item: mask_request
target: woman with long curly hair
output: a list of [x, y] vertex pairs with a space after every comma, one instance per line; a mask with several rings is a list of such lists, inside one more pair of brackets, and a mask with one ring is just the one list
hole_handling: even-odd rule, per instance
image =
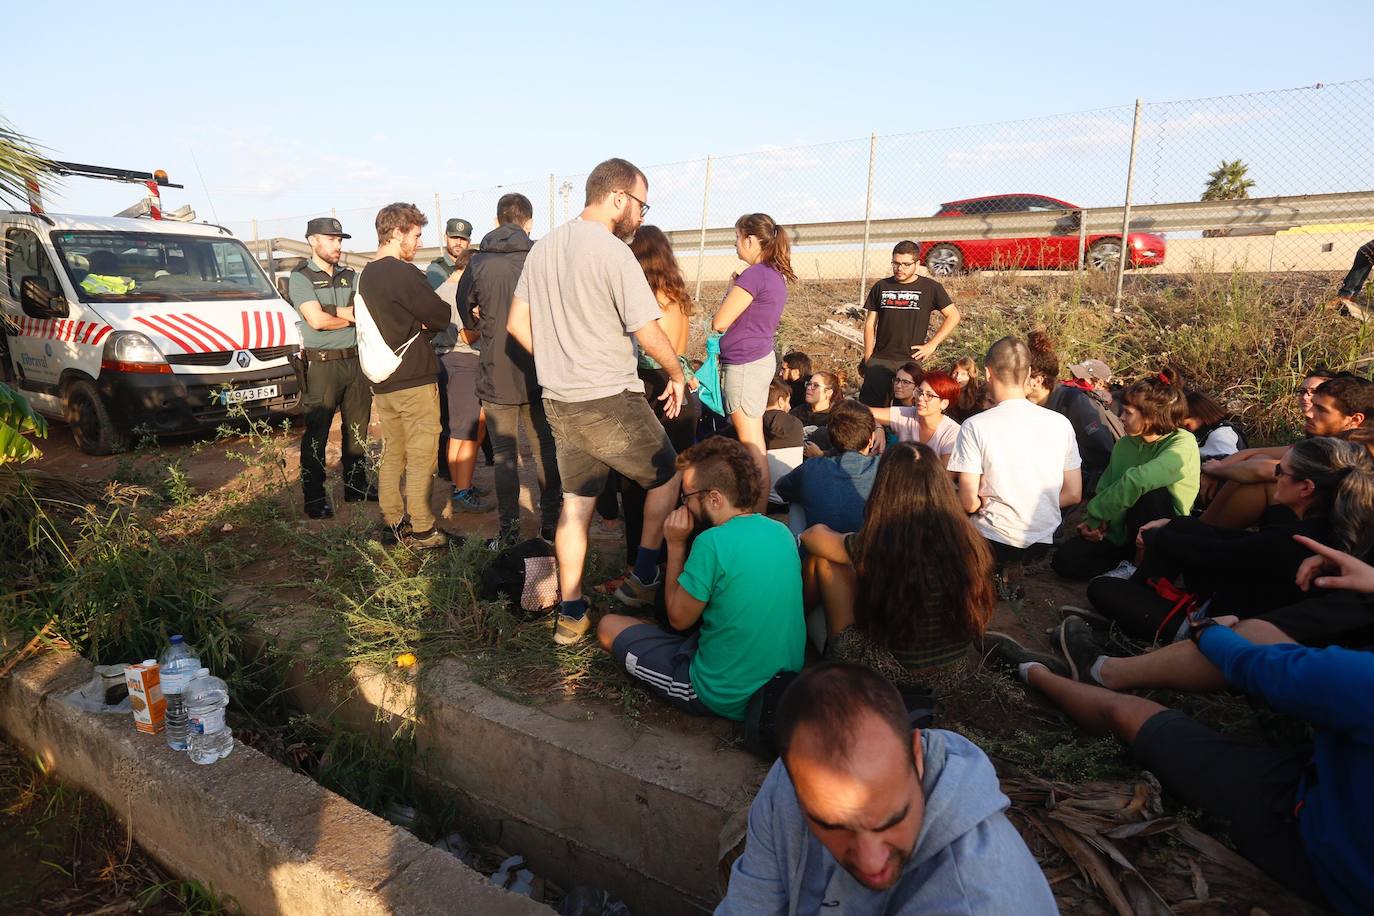
[[903, 441], [889, 448], [882, 457], [859, 532], [840, 533], [820, 524], [806, 530], [800, 542], [809, 554], [803, 566], [804, 594], [808, 608], [818, 599], [824, 604], [828, 634], [827, 657], [866, 662], [897, 683], [911, 683], [952, 672], [965, 660], [970, 644], [984, 633], [995, 604], [992, 553], [961, 507], [939, 457], [926, 445]]
[[[688, 343], [693, 302], [687, 291], [681, 270], [666, 235], [657, 226], [645, 225], [639, 228], [629, 246], [642, 268], [661, 309], [658, 323], [673, 346], [690, 387], [695, 389], [695, 378], [684, 356]], [[664, 414], [661, 396], [669, 385], [669, 372], [641, 349], [638, 359], [638, 374], [644, 384], [645, 396], [679, 455], [694, 443], [696, 426], [700, 415], [700, 400], [690, 390], [677, 416], [671, 419]], [[627, 566], [633, 566], [642, 534], [645, 489], [621, 476], [620, 483], [625, 525]]]

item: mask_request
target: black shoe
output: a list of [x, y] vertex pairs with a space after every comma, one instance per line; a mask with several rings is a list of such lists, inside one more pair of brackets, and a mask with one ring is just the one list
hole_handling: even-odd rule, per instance
[[1068, 616], [1060, 625], [1053, 636], [1069, 666], [1070, 676], [1081, 682], [1095, 685], [1099, 683], [1092, 677], [1091, 670], [1098, 658], [1107, 654], [1104, 649], [1097, 641], [1087, 621], [1078, 616]]
[[414, 532], [409, 520], [403, 520], [399, 525], [394, 527], [383, 524], [378, 536], [379, 542], [384, 546], [395, 546]]
[[1048, 653], [1037, 652], [1027, 648], [1011, 636], [995, 631], [987, 631], [983, 637], [982, 649], [986, 661], [1005, 670], [1015, 673], [1021, 664], [1031, 662], [1040, 663], [1053, 673], [1065, 677], [1070, 676], [1070, 672], [1063, 659]]
[[332, 508], [326, 498], [319, 500], [306, 501], [304, 509], [306, 514], [311, 519], [319, 520], [332, 518], [334, 515]]
[[365, 501], [372, 502], [377, 502], [379, 498], [377, 487], [373, 485], [364, 490], [349, 488], [345, 488], [345, 502], [351, 502]]

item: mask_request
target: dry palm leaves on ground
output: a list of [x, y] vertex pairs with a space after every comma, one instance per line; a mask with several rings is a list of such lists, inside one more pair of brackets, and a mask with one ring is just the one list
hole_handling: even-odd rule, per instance
[[1044, 870], [1063, 913], [1107, 912], [1125, 916], [1153, 916], [1172, 913], [1263, 913], [1302, 914], [1322, 912], [1284, 890], [1237, 853], [1182, 819], [1163, 815], [1158, 781], [1146, 773], [1139, 781], [1099, 781], [1073, 785], [1026, 775], [999, 763], [1002, 789], [1012, 801], [1011, 817]]

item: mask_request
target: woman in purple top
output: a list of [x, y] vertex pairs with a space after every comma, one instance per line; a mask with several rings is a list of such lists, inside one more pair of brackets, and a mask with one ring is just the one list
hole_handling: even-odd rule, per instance
[[[736, 223], [736, 253], [749, 266], [738, 274], [712, 323], [713, 330], [722, 333], [719, 352], [722, 366], [722, 392], [724, 408], [741, 442], [748, 448], [766, 483], [769, 479], [763, 424], [768, 398], [768, 387], [776, 371], [775, 335], [787, 298], [787, 284], [797, 279], [790, 265], [790, 244], [785, 230], [766, 214], [757, 213], [744, 215]], [[769, 487], [764, 486], [758, 510], [763, 511]]]

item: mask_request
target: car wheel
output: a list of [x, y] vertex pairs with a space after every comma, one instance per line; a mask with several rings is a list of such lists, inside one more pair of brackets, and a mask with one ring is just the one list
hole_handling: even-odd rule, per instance
[[1103, 270], [1115, 269], [1121, 257], [1121, 245], [1119, 239], [1101, 239], [1090, 246], [1086, 254], [1086, 265], [1092, 269]]
[[963, 271], [963, 257], [960, 249], [953, 245], [941, 243], [931, 248], [926, 257], [926, 265], [932, 274], [939, 276], [955, 276]]
[[82, 451], [92, 455], [108, 455], [129, 450], [130, 436], [115, 423], [94, 384], [85, 380], [77, 380], [70, 384], [66, 393], [66, 416], [77, 444]]

